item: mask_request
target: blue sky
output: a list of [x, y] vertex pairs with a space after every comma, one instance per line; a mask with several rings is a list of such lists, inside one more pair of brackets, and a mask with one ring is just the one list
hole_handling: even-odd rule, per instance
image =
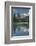
[[23, 7], [25, 8], [17, 7], [13, 7], [13, 15], [15, 12], [15, 14], [19, 13], [20, 14], [24, 13], [28, 13], [30, 9], [30, 8]]

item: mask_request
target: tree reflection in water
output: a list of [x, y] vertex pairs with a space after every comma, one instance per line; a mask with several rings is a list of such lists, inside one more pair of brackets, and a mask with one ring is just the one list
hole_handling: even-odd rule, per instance
[[14, 27], [14, 31], [13, 35], [16, 36], [22, 36], [29, 35], [29, 28], [25, 27], [27, 26], [22, 26], [18, 25], [20, 26], [16, 25], [18, 26], [15, 25]]

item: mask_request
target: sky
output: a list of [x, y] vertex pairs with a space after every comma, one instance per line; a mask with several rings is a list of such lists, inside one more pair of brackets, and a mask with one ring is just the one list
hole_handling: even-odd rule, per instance
[[28, 13], [30, 9], [30, 8], [23, 7], [25, 8], [21, 7], [23, 8], [19, 7], [13, 7], [13, 15], [15, 12], [15, 14], [19, 13], [20, 14], [24, 13]]

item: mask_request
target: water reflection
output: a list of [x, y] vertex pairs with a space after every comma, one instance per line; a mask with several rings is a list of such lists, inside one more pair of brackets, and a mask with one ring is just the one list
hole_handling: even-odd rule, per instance
[[16, 26], [16, 32], [19, 31], [24, 31], [24, 32], [29, 30], [25, 27], [18, 26], [17, 28]]
[[22, 36], [29, 35], [29, 28], [25, 27], [27, 26], [22, 26], [18, 25], [20, 26], [16, 25], [18, 26], [15, 25], [14, 27], [14, 31], [13, 35], [16, 36]]

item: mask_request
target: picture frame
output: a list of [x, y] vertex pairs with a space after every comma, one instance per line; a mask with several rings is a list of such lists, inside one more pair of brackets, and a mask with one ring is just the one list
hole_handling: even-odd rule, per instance
[[35, 3], [31, 3], [21, 2], [16, 2], [6, 1], [5, 4], [5, 28], [4, 26], [5, 30], [5, 43], [7, 44], [20, 43], [35, 42]]

